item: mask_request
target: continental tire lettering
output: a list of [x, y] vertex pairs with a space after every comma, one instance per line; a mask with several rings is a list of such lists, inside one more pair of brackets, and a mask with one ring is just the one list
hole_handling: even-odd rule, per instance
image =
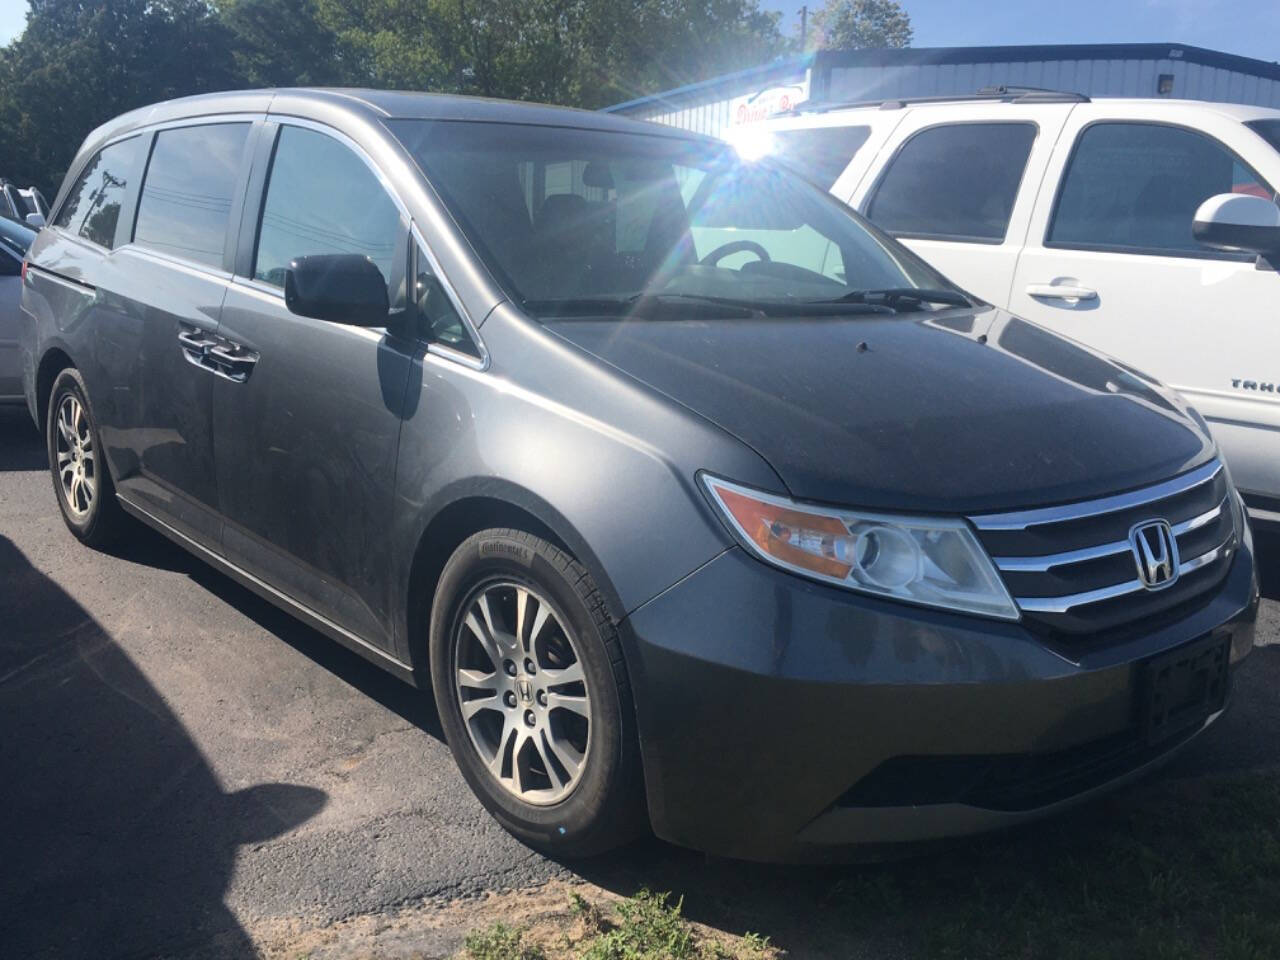
[[517, 561], [526, 565], [531, 565], [533, 557], [533, 551], [525, 545], [503, 540], [485, 540], [480, 543], [478, 548], [481, 556], [504, 556]]

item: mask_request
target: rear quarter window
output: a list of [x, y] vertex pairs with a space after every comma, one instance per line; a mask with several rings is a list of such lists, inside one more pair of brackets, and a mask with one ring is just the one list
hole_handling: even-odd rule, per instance
[[816, 128], [779, 130], [772, 133], [772, 154], [779, 161], [826, 191], [834, 185], [858, 151], [870, 136], [869, 126], [841, 126]]
[[142, 138], [135, 136], [107, 146], [90, 159], [66, 197], [54, 221], [55, 225], [108, 249], [113, 248], [120, 211], [137, 169]]
[[869, 218], [892, 235], [990, 243], [1003, 242], [1037, 129], [1034, 124], [1022, 122], [997, 123], [963, 123], [935, 126], [912, 135], [893, 157], [872, 194], [866, 211]]
[[1280, 119], [1271, 119], [1246, 122], [1245, 125], [1261, 136], [1276, 150], [1280, 152]]

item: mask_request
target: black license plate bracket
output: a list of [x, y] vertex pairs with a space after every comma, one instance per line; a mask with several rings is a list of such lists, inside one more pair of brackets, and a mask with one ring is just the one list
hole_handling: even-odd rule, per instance
[[1225, 705], [1229, 675], [1230, 637], [1212, 637], [1188, 644], [1148, 660], [1142, 664], [1139, 683], [1140, 697], [1140, 719], [1143, 735], [1148, 744], [1156, 744], [1202, 722]]

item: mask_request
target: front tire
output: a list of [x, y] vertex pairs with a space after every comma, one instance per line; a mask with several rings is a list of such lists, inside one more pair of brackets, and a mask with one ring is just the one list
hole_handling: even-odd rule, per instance
[[529, 845], [553, 855], [576, 857], [604, 852], [633, 838], [643, 823], [643, 795], [633, 709], [618, 635], [592, 578], [576, 561], [548, 542], [523, 531], [494, 528], [474, 535], [458, 546], [442, 572], [433, 603], [429, 643], [432, 684], [446, 737], [464, 778], [489, 812], [510, 832]]
[[97, 548], [104, 547], [116, 539], [125, 521], [125, 514], [117, 501], [82, 376], [73, 367], [58, 374], [51, 391], [45, 428], [48, 457], [55, 493], [64, 521], [71, 532], [84, 544]]

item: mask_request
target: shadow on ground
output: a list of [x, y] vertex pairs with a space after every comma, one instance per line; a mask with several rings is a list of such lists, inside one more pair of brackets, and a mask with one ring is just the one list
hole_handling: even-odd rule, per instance
[[0, 535], [0, 624], [39, 623], [38, 637], [31, 629], [0, 628], [0, 714], [5, 720], [0, 746], [0, 904], [0, 942], [7, 957], [78, 957], [184, 955], [214, 947], [221, 956], [251, 956], [251, 942], [222, 902], [237, 848], [288, 831], [318, 813], [327, 799], [321, 790], [284, 784], [265, 784], [226, 794], [179, 720], [110, 636], [53, 582], [34, 569], [12, 542]]
[[47, 459], [41, 437], [24, 406], [7, 406], [0, 406], [0, 471], [40, 470], [47, 466]]

